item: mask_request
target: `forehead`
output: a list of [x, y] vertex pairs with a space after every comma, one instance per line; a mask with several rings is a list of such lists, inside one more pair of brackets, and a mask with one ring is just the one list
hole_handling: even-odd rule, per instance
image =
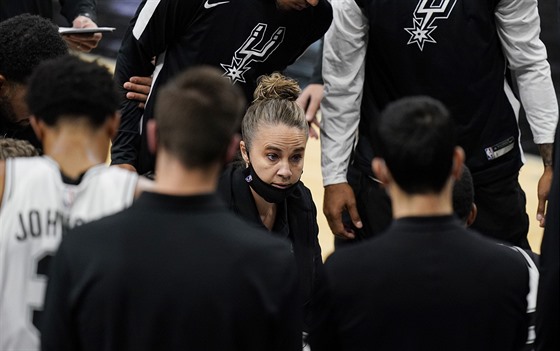
[[269, 125], [265, 124], [258, 127], [253, 137], [253, 147], [262, 148], [266, 148], [273, 147], [281, 149], [289, 149], [305, 147], [307, 140], [307, 136], [306, 132], [296, 127], [288, 126], [283, 124], [273, 125]]

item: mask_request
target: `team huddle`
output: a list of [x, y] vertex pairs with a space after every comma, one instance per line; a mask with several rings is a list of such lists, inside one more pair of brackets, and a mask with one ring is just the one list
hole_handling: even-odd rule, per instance
[[[98, 62], [87, 62], [67, 50], [90, 51], [101, 36], [63, 37], [47, 18], [26, 14], [0, 18], [0, 350], [54, 350], [556, 350], [558, 345], [559, 142], [557, 101], [542, 41], [536, 0], [467, 1], [293, 0], [146, 0], [141, 3], [123, 39], [113, 74]], [[538, 186], [538, 221], [545, 230], [541, 255], [534, 253], [527, 240], [529, 222], [518, 174], [523, 164], [517, 122], [520, 98], [544, 164]], [[310, 191], [301, 180], [308, 140], [321, 102], [321, 148], [324, 194], [323, 212], [336, 239], [336, 251], [322, 263], [317, 209]], [[296, 80], [281, 74], [310, 44], [323, 38], [319, 84], [302, 90]], [[73, 0], [70, 23], [95, 27], [95, 0]]]

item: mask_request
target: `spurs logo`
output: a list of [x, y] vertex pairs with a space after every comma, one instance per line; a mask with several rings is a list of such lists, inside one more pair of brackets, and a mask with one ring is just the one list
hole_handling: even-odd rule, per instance
[[437, 43], [430, 34], [438, 27], [433, 25], [435, 20], [440, 19], [447, 19], [452, 11], [457, 1], [458, 0], [420, 0], [414, 12], [413, 27], [411, 28], [404, 28], [411, 36], [407, 44], [408, 45], [416, 43], [422, 52], [425, 42], [433, 43]]
[[267, 24], [259, 23], [252, 31], [249, 37], [240, 48], [236, 51], [234, 56], [230, 65], [226, 64], [221, 64], [226, 73], [223, 75], [229, 77], [233, 85], [237, 82], [245, 83], [244, 74], [252, 68], [249, 65], [253, 62], [264, 62], [279, 46], [283, 41], [286, 29], [285, 27], [278, 27], [267, 42], [261, 45], [264, 39], [267, 27]]

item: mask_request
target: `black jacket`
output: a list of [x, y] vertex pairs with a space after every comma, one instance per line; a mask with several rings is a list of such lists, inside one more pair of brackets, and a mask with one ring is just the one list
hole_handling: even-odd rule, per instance
[[[300, 182], [295, 190], [287, 199], [285, 205], [289, 232], [288, 237], [291, 242], [299, 273], [300, 290], [304, 307], [304, 330], [308, 329], [313, 319], [313, 299], [322, 280], [323, 265], [318, 237], [317, 211], [309, 189]], [[245, 181], [242, 171], [244, 166], [238, 164], [228, 167], [221, 176], [218, 188], [218, 192], [231, 210], [242, 218], [260, 228], [266, 228], [261, 221], [249, 186]], [[282, 234], [274, 233], [280, 236]]]

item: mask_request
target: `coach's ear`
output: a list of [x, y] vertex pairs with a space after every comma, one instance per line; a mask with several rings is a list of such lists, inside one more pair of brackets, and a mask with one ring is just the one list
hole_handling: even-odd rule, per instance
[[155, 119], [152, 119], [148, 121], [147, 126], [147, 137], [148, 147], [150, 152], [155, 155], [157, 152], [158, 139], [157, 132], [157, 124]]

